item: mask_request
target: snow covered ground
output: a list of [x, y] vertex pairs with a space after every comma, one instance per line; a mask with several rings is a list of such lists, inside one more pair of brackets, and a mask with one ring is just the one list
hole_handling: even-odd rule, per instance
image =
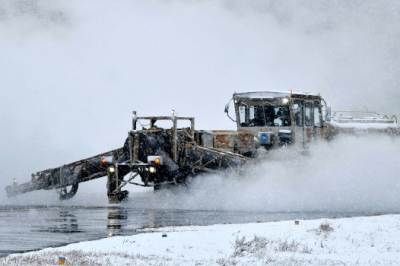
[[0, 259], [0, 265], [57, 265], [59, 256], [63, 253], [66, 257], [66, 265], [266, 265], [400, 265], [400, 215], [383, 215], [379, 216], [334, 219], [300, 220], [297, 226], [294, 221], [271, 222], [267, 223], [235, 224], [154, 228], [141, 230], [139, 234], [127, 237], [115, 237], [94, 241], [83, 242], [57, 248], [49, 248], [39, 251], [20, 254], [13, 254]]

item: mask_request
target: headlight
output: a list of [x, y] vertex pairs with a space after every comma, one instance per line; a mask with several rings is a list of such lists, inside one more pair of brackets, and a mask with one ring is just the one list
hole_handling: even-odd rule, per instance
[[151, 173], [155, 173], [156, 172], [156, 168], [154, 166], [150, 166], [149, 169], [150, 174]]
[[108, 168], [109, 172], [111, 173], [115, 172], [115, 168], [112, 166]]

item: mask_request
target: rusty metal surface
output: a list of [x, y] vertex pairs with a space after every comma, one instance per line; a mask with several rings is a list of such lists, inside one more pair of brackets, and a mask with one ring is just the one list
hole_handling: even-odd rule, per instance
[[247, 147], [253, 145], [254, 141], [254, 135], [250, 131], [222, 130], [211, 130], [211, 131], [214, 136], [214, 148], [221, 149], [230, 149], [231, 151], [235, 151], [235, 146], [236, 148]]

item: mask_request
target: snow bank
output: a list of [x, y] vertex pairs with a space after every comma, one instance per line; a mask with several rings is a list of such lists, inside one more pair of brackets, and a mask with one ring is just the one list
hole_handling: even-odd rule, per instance
[[[334, 219], [303, 220], [297, 225], [292, 221], [244, 224], [153, 228], [140, 230], [139, 234], [127, 237], [113, 237], [101, 240], [77, 243], [58, 248], [48, 248], [41, 251], [10, 255], [0, 260], [0, 265], [19, 265], [24, 264], [39, 265], [54, 265], [58, 263], [58, 256], [63, 253], [67, 258], [67, 265], [220, 265], [339, 265], [352, 265], [356, 264], [365, 265], [397, 265], [400, 261], [400, 243], [399, 239], [400, 215], [386, 215], [380, 216]], [[163, 237], [164, 232], [167, 236]]]

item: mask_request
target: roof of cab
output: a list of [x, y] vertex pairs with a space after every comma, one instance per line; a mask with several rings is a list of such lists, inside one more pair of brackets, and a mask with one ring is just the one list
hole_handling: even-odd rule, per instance
[[311, 94], [307, 92], [295, 92], [295, 93], [279, 91], [253, 91], [255, 92], [250, 92], [234, 93], [233, 96], [234, 97], [236, 96], [240, 98], [259, 99], [271, 99], [283, 97], [302, 98], [320, 98], [320, 95], [312, 94]]

